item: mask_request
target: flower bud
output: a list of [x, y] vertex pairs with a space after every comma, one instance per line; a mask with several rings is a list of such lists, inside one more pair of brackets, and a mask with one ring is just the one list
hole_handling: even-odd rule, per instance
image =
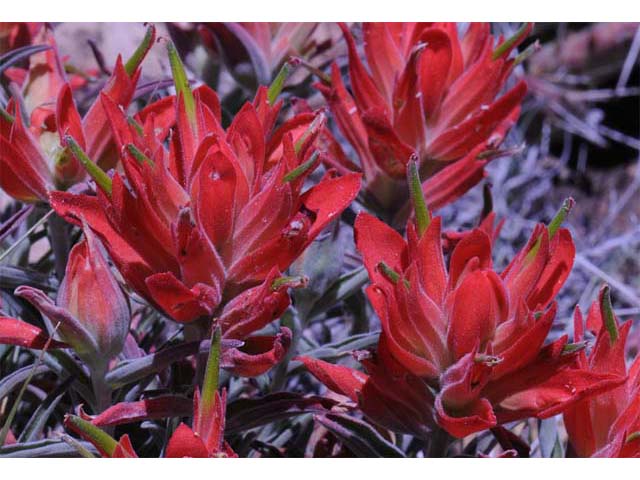
[[104, 367], [106, 362], [121, 351], [129, 328], [130, 316], [128, 301], [110, 270], [109, 266], [99, 242], [91, 230], [84, 226], [85, 239], [72, 249], [64, 278], [59, 288], [56, 305], [41, 291], [25, 286], [17, 288], [16, 293], [33, 303], [54, 325], [59, 323], [58, 331], [65, 342], [72, 346], [76, 353], [88, 364], [93, 367]]

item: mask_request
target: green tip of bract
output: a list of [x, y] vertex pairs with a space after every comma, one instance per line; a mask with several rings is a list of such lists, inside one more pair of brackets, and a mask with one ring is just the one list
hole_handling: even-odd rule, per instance
[[154, 162], [150, 159], [133, 144], [128, 144], [126, 148], [127, 148], [128, 152], [133, 156], [140, 165], [147, 163], [151, 166], [154, 166]]
[[425, 200], [418, 169], [418, 163], [416, 158], [412, 158], [409, 162], [407, 168], [407, 179], [409, 187], [410, 195], [414, 208], [418, 235], [421, 237], [429, 226], [431, 219], [429, 211]]
[[274, 280], [271, 286], [271, 291], [276, 291], [281, 288], [286, 286], [288, 288], [303, 288], [307, 286], [308, 282], [308, 278], [304, 276], [284, 276]]
[[561, 355], [570, 355], [585, 349], [588, 343], [585, 341], [581, 341], [579, 342], [571, 343], [567, 343], [563, 348], [561, 353], [563, 354]]
[[568, 197], [570, 198], [565, 199], [560, 209], [554, 217], [550, 223], [548, 229], [549, 235], [549, 239], [553, 238], [562, 224], [563, 224], [571, 210], [575, 204], [574, 198]]
[[494, 50], [492, 57], [493, 60], [496, 60], [501, 57], [513, 47], [517, 43], [520, 41], [527, 30], [532, 29], [532, 24], [525, 22], [511, 37], [507, 39]]
[[91, 423], [75, 415], [67, 415], [65, 418], [65, 425], [92, 443], [100, 450], [110, 457], [112, 457], [117, 446], [117, 441], [105, 432]]
[[[383, 261], [378, 264], [378, 268], [386, 278], [387, 277], [394, 285], [397, 284], [400, 279], [400, 274], [394, 270], [388, 265]], [[410, 287], [409, 281], [407, 279], [403, 279], [403, 282], [406, 288]]]
[[640, 439], [640, 431], [636, 431], [628, 435], [625, 440], [625, 444], [627, 444]]
[[602, 288], [601, 293], [600, 306], [603, 318], [605, 328], [609, 334], [611, 343], [615, 343], [619, 336], [617, 324], [613, 310], [610, 293], [610, 289], [608, 285], [606, 285]]
[[285, 83], [295, 68], [300, 62], [298, 58], [293, 58], [285, 62], [271, 84], [268, 89], [267, 96], [269, 104], [273, 105], [282, 91]]
[[177, 95], [182, 97], [189, 120], [195, 129], [196, 118], [195, 115], [195, 102], [183, 64], [176, 49], [174, 44], [169, 40], [167, 43], [167, 48], [172, 74]]
[[112, 191], [112, 180], [99, 166], [90, 159], [75, 140], [72, 136], [65, 136], [65, 141], [75, 157], [83, 166], [91, 177], [102, 190], [110, 196]]
[[295, 180], [310, 170], [314, 167], [319, 156], [319, 152], [315, 151], [308, 160], [286, 174], [283, 178], [283, 183], [291, 182]]
[[14, 117], [8, 113], [5, 109], [0, 106], [0, 117], [1, 117], [6, 121], [9, 123], [13, 123], [14, 121]]
[[156, 34], [155, 26], [149, 25], [142, 41], [135, 51], [125, 64], [124, 67], [126, 72], [130, 77], [137, 69], [154, 43]]
[[294, 146], [295, 152], [297, 155], [301, 150], [311, 135], [315, 134], [321, 127], [323, 127], [326, 119], [326, 115], [321, 111], [314, 119], [307, 129], [303, 134], [296, 142]]
[[209, 355], [208, 357], [203, 384], [201, 400], [201, 411], [208, 412], [215, 406], [215, 395], [217, 391], [219, 382], [219, 370], [221, 350], [221, 329], [217, 324], [212, 333]]

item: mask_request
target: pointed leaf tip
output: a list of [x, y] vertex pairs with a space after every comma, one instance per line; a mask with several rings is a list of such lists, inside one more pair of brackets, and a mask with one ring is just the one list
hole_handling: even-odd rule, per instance
[[550, 223], [548, 228], [550, 241], [554, 237], [560, 227], [564, 222], [575, 204], [575, 200], [571, 197], [565, 199], [561, 207]]
[[308, 160], [286, 174], [283, 178], [283, 183], [291, 182], [295, 180], [310, 170], [316, 165], [316, 161], [319, 156], [319, 152], [315, 151]]
[[605, 285], [601, 290], [600, 303], [601, 310], [603, 317], [604, 325], [610, 337], [611, 344], [615, 343], [619, 336], [618, 327], [614, 312], [613, 310], [609, 286]]
[[216, 325], [212, 333], [209, 355], [207, 361], [203, 385], [200, 408], [201, 412], [211, 412], [215, 405], [215, 401], [219, 380], [219, 373], [221, 346], [221, 338], [222, 336], [220, 326]]
[[65, 416], [64, 423], [65, 427], [79, 435], [86, 440], [92, 443], [100, 452], [109, 457], [112, 457], [117, 446], [118, 442], [108, 434], [101, 429], [95, 426], [91, 423], [75, 415], [69, 414]]
[[412, 155], [412, 157], [409, 161], [407, 167], [407, 179], [410, 191], [410, 195], [414, 208], [418, 233], [420, 237], [424, 234], [430, 223], [431, 219], [424, 195], [418, 169], [418, 163], [416, 155]]
[[152, 24], [147, 27], [146, 32], [140, 44], [129, 59], [127, 61], [124, 66], [126, 73], [131, 77], [143, 61], [155, 40], [156, 34], [155, 26]]
[[173, 42], [169, 41], [167, 43], [167, 49], [175, 88], [178, 95], [182, 97], [188, 117], [193, 129], [196, 125], [195, 106], [195, 102], [183, 64]]
[[112, 191], [112, 180], [98, 165], [91, 160], [72, 136], [66, 135], [63, 139], [69, 147], [74, 156], [83, 166], [91, 177], [102, 190], [110, 196]]
[[285, 62], [272, 82], [268, 89], [267, 96], [269, 104], [273, 105], [282, 91], [286, 81], [294, 70], [302, 62], [297, 58], [293, 57]]
[[492, 58], [493, 60], [497, 60], [504, 55], [508, 54], [511, 50], [524, 40], [533, 28], [533, 24], [529, 22], [525, 22], [513, 35], [498, 46], [496, 48], [493, 53]]

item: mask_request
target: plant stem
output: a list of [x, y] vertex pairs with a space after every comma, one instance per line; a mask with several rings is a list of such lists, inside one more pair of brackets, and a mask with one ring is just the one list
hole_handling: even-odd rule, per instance
[[427, 453], [429, 458], [445, 458], [449, 446], [451, 442], [452, 438], [443, 428], [436, 427], [432, 433], [432, 434]]

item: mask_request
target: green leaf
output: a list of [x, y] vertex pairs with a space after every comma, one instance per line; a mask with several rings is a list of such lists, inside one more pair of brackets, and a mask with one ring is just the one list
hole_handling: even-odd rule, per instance
[[353, 453], [359, 457], [370, 458], [401, 458], [405, 457], [404, 453], [397, 447], [379, 434], [372, 426], [361, 420], [356, 419], [343, 414], [329, 413], [323, 416], [317, 416], [315, 420], [330, 431], [346, 444]]
[[31, 417], [22, 431], [18, 439], [19, 443], [35, 441], [43, 430], [47, 421], [52, 414], [74, 380], [73, 377], [69, 377], [61, 383], [51, 392], [47, 396], [38, 406], [36, 410]]
[[[54, 440], [48, 439], [35, 442], [20, 443], [0, 448], [0, 457], [5, 458], [70, 458], [77, 457], [78, 453], [77, 449], [61, 440]], [[98, 453], [95, 447], [88, 442], [80, 441], [79, 444], [88, 451], [94, 453]]]
[[362, 289], [369, 279], [366, 269], [362, 265], [340, 276], [329, 288], [315, 303], [309, 314], [309, 319], [313, 319], [326, 311], [337, 303], [346, 299]]

